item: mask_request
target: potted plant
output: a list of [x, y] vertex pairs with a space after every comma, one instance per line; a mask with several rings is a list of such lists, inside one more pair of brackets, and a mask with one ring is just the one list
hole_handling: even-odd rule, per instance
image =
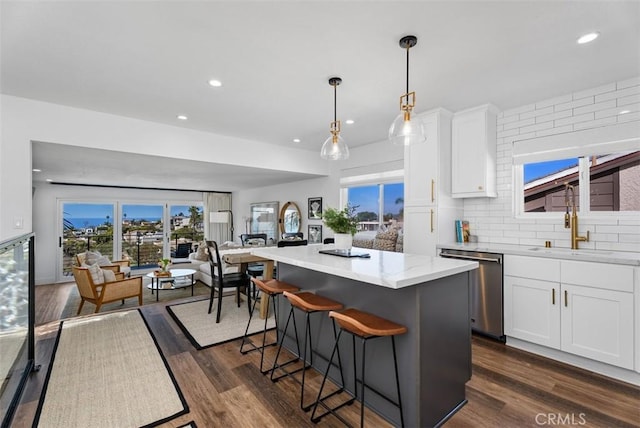
[[335, 248], [340, 249], [347, 250], [351, 249], [352, 245], [353, 236], [357, 231], [358, 220], [355, 211], [358, 206], [352, 206], [348, 204], [344, 209], [338, 210], [334, 208], [326, 208], [323, 213], [323, 221], [327, 227], [334, 231], [335, 239]]

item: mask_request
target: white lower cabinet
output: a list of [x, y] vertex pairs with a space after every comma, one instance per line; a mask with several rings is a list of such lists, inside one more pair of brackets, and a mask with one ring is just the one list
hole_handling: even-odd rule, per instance
[[633, 293], [562, 284], [561, 331], [561, 350], [624, 368], [633, 369]]
[[509, 276], [504, 276], [504, 322], [506, 335], [542, 345], [558, 349], [560, 348], [560, 314], [558, 301], [559, 283]]
[[628, 369], [634, 369], [634, 319], [633, 268], [629, 266], [612, 265], [506, 255], [504, 261], [504, 299], [505, 335]]

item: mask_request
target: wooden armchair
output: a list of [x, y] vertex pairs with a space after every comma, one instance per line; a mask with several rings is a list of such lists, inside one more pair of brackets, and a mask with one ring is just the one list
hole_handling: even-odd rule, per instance
[[[124, 273], [126, 277], [130, 276], [131, 269], [129, 260], [118, 260], [116, 261], [111, 261], [111, 264], [107, 265], [101, 265], [101, 268], [106, 269], [112, 270], [116, 273], [120, 272]], [[86, 253], [84, 252], [82, 253], [77, 253], [75, 257], [76, 257], [76, 264], [81, 267], [86, 261]]]
[[95, 284], [92, 278], [89, 268], [72, 266], [75, 280], [82, 300], [81, 301], [77, 314], [81, 312], [84, 302], [87, 301], [96, 305], [95, 313], [99, 312], [102, 304], [122, 300], [127, 298], [138, 297], [138, 304], [143, 305], [142, 290], [142, 277], [137, 277], [125, 279], [124, 273], [120, 272], [116, 273], [116, 281], [99, 284]]

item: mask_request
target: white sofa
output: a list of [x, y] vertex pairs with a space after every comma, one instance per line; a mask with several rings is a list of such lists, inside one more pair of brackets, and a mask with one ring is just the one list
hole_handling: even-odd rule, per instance
[[[187, 268], [195, 269], [197, 272], [194, 279], [199, 280], [210, 287], [212, 286], [211, 267], [209, 261], [196, 260], [196, 252], [189, 254], [189, 263], [177, 264], [176, 268]], [[219, 250], [221, 259], [226, 254], [250, 252], [250, 249], [241, 247], [232, 249]], [[235, 265], [233, 266], [228, 266], [222, 261], [224, 273], [234, 273], [239, 271], [239, 267]]]

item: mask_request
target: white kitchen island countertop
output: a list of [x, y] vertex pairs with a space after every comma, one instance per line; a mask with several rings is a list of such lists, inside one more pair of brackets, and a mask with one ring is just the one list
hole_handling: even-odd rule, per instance
[[333, 249], [334, 245], [313, 244], [315, 245], [276, 248], [272, 247], [251, 248], [252, 254], [284, 263], [312, 270], [389, 288], [398, 289], [419, 284], [441, 278], [475, 269], [479, 266], [478, 262], [447, 259], [436, 257], [359, 248], [354, 248], [360, 253], [364, 252], [370, 254], [370, 258], [348, 258], [318, 253], [323, 249]]

